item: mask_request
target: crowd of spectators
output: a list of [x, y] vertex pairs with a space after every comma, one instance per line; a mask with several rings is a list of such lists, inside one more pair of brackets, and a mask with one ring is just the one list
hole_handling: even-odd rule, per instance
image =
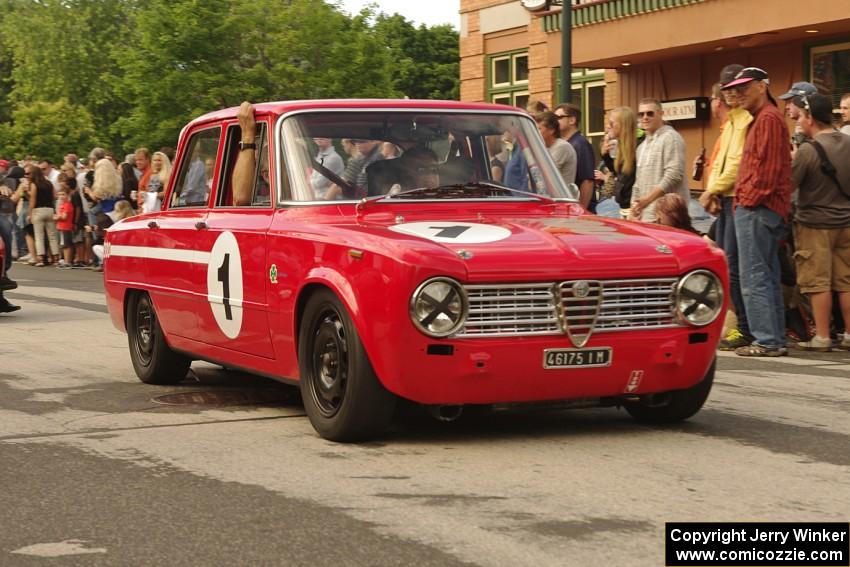
[[17, 283], [7, 274], [15, 261], [38, 267], [55, 267], [61, 269], [88, 269], [102, 271], [104, 231], [115, 222], [141, 212], [158, 210], [171, 170], [172, 149], [166, 148], [152, 154], [145, 147], [127, 155], [120, 164], [113, 155], [101, 148], [94, 148], [85, 160], [72, 153], [66, 154], [59, 169], [48, 159], [0, 159], [0, 231], [5, 247], [5, 271], [0, 283], [0, 314], [19, 310], [3, 296], [3, 292], [17, 288]]

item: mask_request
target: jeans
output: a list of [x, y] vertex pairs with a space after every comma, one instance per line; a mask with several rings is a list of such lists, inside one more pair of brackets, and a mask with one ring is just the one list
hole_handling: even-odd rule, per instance
[[777, 213], [763, 206], [753, 208], [738, 206], [735, 211], [734, 220], [737, 235], [741, 289], [750, 332], [755, 339], [756, 344], [769, 348], [785, 347], [785, 320], [784, 305], [780, 282], [781, 272], [778, 253], [780, 241], [785, 234], [786, 226], [783, 218]]
[[730, 294], [732, 303], [736, 312], [738, 323], [737, 329], [746, 337], [752, 339], [746, 315], [746, 308], [741, 289], [738, 247], [733, 210], [734, 197], [721, 197], [722, 210], [717, 218], [716, 235], [717, 243], [726, 255], [728, 264], [730, 283]]
[[4, 273], [8, 273], [9, 270], [13, 263], [12, 250], [12, 245], [13, 223], [11, 219], [8, 215], [0, 213], [0, 239], [1, 237], [5, 247], [4, 268]]

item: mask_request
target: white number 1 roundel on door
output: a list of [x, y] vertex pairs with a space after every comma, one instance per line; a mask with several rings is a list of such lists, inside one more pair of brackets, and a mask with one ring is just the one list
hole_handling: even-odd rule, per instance
[[226, 337], [233, 339], [239, 335], [242, 322], [243, 280], [241, 258], [237, 240], [231, 232], [225, 231], [218, 236], [211, 251], [207, 272], [207, 297], [217, 324]]

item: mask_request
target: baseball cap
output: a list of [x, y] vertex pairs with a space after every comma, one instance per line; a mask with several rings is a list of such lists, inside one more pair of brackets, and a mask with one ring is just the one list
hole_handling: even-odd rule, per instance
[[765, 70], [755, 67], [747, 67], [740, 70], [731, 81], [723, 85], [723, 89], [729, 88], [754, 81], [762, 81], [769, 85], [769, 76]]
[[833, 119], [832, 102], [830, 98], [818, 93], [808, 95], [799, 95], [793, 98], [793, 104], [802, 110], [806, 111], [818, 122], [825, 124], [831, 124]]
[[7, 168], [8, 168], [9, 163], [7, 160], [1, 159], [0, 160], [0, 167]]
[[802, 95], [813, 95], [818, 93], [818, 89], [811, 83], [803, 81], [801, 82], [795, 82], [787, 92], [777, 97], [782, 100], [787, 100]]
[[733, 81], [735, 77], [740, 71], [744, 69], [744, 66], [739, 64], [729, 64], [722, 69], [720, 73], [719, 82], [722, 87]]

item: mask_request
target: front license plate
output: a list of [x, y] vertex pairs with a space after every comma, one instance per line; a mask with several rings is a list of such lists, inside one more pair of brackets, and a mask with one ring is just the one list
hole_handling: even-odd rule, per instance
[[543, 366], [545, 369], [601, 367], [610, 366], [612, 357], [612, 347], [602, 347], [600, 348], [576, 349], [548, 349], [544, 350]]

